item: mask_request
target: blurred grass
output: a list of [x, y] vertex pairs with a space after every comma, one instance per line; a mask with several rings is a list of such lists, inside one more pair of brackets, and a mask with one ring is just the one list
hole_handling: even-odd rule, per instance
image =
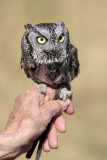
[[[44, 0], [0, 0], [0, 111], [0, 131], [4, 128], [8, 118], [13, 106], [15, 97], [33, 84], [31, 80], [26, 78], [25, 74], [21, 71], [20, 66], [20, 60], [21, 52], [20, 45], [22, 36], [24, 32], [24, 28], [23, 26], [27, 23], [31, 23], [36, 24], [42, 22], [56, 22], [56, 20], [64, 21], [70, 33], [72, 42], [78, 49], [79, 58], [80, 62], [80, 73], [78, 77], [71, 84], [74, 95], [73, 100], [76, 112], [72, 117], [66, 116], [68, 129], [67, 133], [63, 135], [59, 134], [59, 147], [57, 151], [53, 150], [49, 153], [43, 153], [41, 159], [47, 159], [55, 160], [53, 159], [69, 160], [73, 159], [74, 160], [82, 159], [83, 160], [107, 160], [107, 129], [106, 125], [107, 105], [107, 19], [107, 0], [80, 0], [53, 0]], [[16, 159], [19, 160], [25, 160], [25, 154]], [[32, 160], [35, 159], [33, 155]]]

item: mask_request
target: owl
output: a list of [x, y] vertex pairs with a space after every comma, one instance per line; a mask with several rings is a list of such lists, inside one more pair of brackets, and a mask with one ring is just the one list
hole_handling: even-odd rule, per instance
[[71, 81], [78, 75], [79, 71], [79, 63], [78, 59], [77, 50], [71, 43], [70, 40], [69, 33], [63, 22], [57, 21], [57, 23], [41, 23], [36, 25], [30, 24], [25, 25], [26, 30], [23, 36], [21, 44], [22, 53], [21, 60], [21, 68], [23, 68], [27, 76], [28, 77], [32, 79], [35, 83], [35, 85], [39, 90], [41, 93], [45, 94], [47, 90], [47, 86], [48, 86], [55, 89], [56, 90], [55, 99], [59, 98], [65, 100], [72, 97], [72, 94], [70, 86], [70, 81]]

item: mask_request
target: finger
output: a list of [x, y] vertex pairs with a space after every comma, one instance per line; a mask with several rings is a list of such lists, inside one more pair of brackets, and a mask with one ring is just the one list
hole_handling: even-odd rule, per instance
[[70, 100], [68, 99], [65, 101], [59, 100], [55, 100], [49, 101], [43, 105], [41, 107], [42, 110], [45, 110], [43, 111], [47, 113], [48, 110], [48, 114], [50, 117], [51, 118], [57, 115], [66, 110], [68, 105], [70, 104]]
[[25, 103], [27, 99], [28, 102], [29, 100], [31, 104], [34, 103], [35, 103], [35, 106], [39, 105], [37, 106], [44, 104], [45, 102], [45, 95], [39, 92], [38, 88], [37, 87], [33, 87], [28, 89], [22, 94], [22, 99], [25, 99]]
[[27, 110], [25, 109], [30, 110], [32, 109], [30, 108], [35, 109], [35, 106], [39, 106], [39, 100], [42, 98], [40, 97], [44, 95], [40, 95], [40, 94], [37, 88], [36, 87], [32, 87], [32, 88], [27, 89], [21, 96], [19, 101], [17, 101], [21, 104], [20, 105], [22, 104], [24, 106], [24, 110]]
[[37, 120], [39, 121], [40, 120], [39, 124], [40, 123], [41, 125], [41, 119], [43, 122], [44, 128], [44, 130], [50, 121], [51, 121], [52, 117], [53, 117], [60, 114], [61, 113], [66, 109], [67, 109], [68, 104], [69, 106], [70, 101], [69, 100], [65, 101], [57, 100], [51, 100], [53, 101], [49, 101], [43, 105], [39, 108], [39, 112], [37, 113], [39, 113], [39, 117], [41, 117], [41, 118]]
[[46, 139], [43, 146], [43, 150], [46, 152], [50, 152], [50, 148], [51, 149], [49, 145], [48, 138], [46, 138]]
[[47, 102], [48, 101], [53, 99], [54, 97], [55, 91], [56, 90], [49, 87], [47, 87], [47, 91], [45, 95], [40, 93], [38, 89], [35, 87], [33, 87], [27, 90], [28, 94], [30, 90], [30, 92], [34, 91], [35, 94], [36, 92], [36, 97], [38, 97], [39, 101], [40, 106], [41, 105]]
[[45, 98], [45, 104], [48, 100], [52, 100], [54, 97], [55, 93], [55, 89], [53, 89], [49, 87], [47, 87], [47, 92]]
[[58, 137], [57, 132], [53, 123], [48, 134], [48, 139], [49, 147], [53, 149], [57, 149], [58, 147]]
[[70, 103], [65, 111], [65, 113], [68, 113], [66, 114], [71, 115], [75, 113], [74, 107], [71, 101], [70, 102]]
[[64, 133], [66, 132], [66, 122], [65, 118], [63, 114], [61, 114], [56, 117], [55, 118], [54, 123], [55, 127], [59, 132]]

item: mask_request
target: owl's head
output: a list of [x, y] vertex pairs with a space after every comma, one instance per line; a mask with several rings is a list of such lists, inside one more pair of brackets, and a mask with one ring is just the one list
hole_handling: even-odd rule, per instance
[[23, 39], [22, 40], [22, 49], [30, 52], [31, 50], [31, 53], [34, 59], [38, 61], [38, 60], [40, 61], [45, 60], [50, 62], [51, 61], [56, 61], [64, 59], [67, 55], [67, 44], [69, 41], [69, 35], [68, 31], [65, 27], [64, 23], [59, 21], [56, 23], [43, 23], [35, 25], [29, 24], [25, 25], [25, 27], [26, 31]]
[[25, 25], [25, 28], [26, 30], [22, 39], [21, 48], [22, 48], [21, 67], [23, 67], [23, 64], [28, 65], [30, 69], [35, 69], [35, 66], [39, 66], [40, 64], [44, 64], [48, 66], [51, 64], [55, 65], [53, 64], [60, 65], [65, 64], [67, 68], [68, 65], [67, 64], [69, 61], [70, 70], [72, 79], [78, 75], [79, 67], [79, 63], [78, 59], [77, 50], [70, 42], [69, 33], [63, 22], [58, 21], [57, 23], [41, 23], [36, 25], [30, 24]]
[[35, 25], [29, 24], [25, 25], [25, 28], [26, 30], [22, 40], [22, 48], [23, 52], [27, 54], [31, 54], [34, 60], [40, 63], [62, 62], [68, 55], [70, 53], [68, 52], [69, 48], [69, 45], [71, 45], [69, 38], [69, 33], [63, 22], [57, 21], [57, 23], [42, 23]]

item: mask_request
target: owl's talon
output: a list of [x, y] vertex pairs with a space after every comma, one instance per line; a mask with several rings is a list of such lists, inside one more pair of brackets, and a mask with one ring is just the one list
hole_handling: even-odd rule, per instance
[[65, 101], [68, 97], [69, 98], [71, 99], [72, 97], [72, 91], [68, 91], [67, 88], [62, 88], [61, 90], [60, 97], [59, 95], [60, 99], [61, 99]]

